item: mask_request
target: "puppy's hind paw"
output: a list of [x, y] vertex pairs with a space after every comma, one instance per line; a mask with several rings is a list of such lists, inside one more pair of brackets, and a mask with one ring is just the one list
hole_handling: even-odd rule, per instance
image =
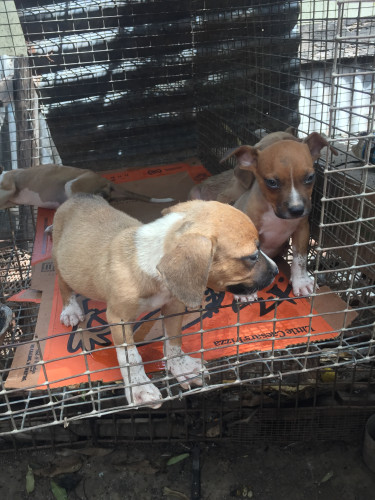
[[68, 304], [63, 309], [60, 316], [60, 320], [64, 325], [68, 327], [72, 327], [76, 326], [80, 322], [84, 320], [85, 316], [82, 311], [74, 295], [72, 295], [70, 299]]
[[60, 316], [60, 320], [65, 326], [69, 327], [73, 327], [77, 325], [82, 321], [84, 320], [85, 316], [81, 313], [72, 312], [68, 312], [63, 310]]

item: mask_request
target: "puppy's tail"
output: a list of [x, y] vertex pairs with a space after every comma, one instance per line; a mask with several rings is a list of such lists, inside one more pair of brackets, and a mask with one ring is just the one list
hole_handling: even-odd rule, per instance
[[173, 198], [157, 198], [151, 197], [137, 193], [132, 192], [122, 188], [117, 185], [112, 187], [107, 201], [111, 202], [112, 201], [128, 200], [141, 201], [149, 203], [169, 203], [175, 201]]
[[175, 201], [173, 198], [150, 198], [149, 202], [150, 201], [152, 203], [167, 203]]

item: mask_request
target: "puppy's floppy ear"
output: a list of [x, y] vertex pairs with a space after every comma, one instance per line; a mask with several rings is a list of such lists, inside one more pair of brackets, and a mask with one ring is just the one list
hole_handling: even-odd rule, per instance
[[314, 161], [318, 159], [320, 155], [321, 150], [325, 147], [329, 147], [331, 151], [334, 155], [339, 155], [336, 149], [332, 147], [324, 137], [316, 132], [314, 132], [302, 141], [307, 144], [310, 150], [311, 155]]
[[170, 292], [175, 297], [187, 306], [195, 308], [201, 305], [203, 295], [206, 288], [209, 273], [212, 262], [214, 250], [214, 245], [211, 239], [196, 233], [187, 233], [178, 238], [176, 246], [169, 252], [164, 255], [157, 266], [157, 268]]
[[224, 156], [219, 163], [223, 162], [234, 155], [236, 156], [238, 166], [242, 169], [249, 170], [253, 170], [257, 165], [258, 159], [258, 155], [259, 151], [255, 148], [251, 146], [247, 145], [242, 145], [242, 146], [229, 150]]

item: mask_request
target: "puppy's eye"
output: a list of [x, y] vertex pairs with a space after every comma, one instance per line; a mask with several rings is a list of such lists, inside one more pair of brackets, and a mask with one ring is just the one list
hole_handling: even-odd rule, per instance
[[310, 173], [312, 174], [307, 175], [305, 179], [304, 180], [304, 184], [310, 184], [314, 181], [315, 177], [315, 173]]
[[280, 187], [280, 183], [278, 179], [268, 178], [270, 179], [265, 178], [267, 179], [264, 179], [266, 186], [271, 189], [277, 189]]
[[258, 250], [252, 254], [248, 256], [242, 257], [242, 260], [249, 264], [253, 265], [254, 264], [258, 261], [260, 253]]

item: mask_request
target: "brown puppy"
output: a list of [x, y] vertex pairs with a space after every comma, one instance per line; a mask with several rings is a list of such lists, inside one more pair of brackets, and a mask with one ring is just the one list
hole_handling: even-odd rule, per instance
[[[282, 253], [290, 237], [292, 237], [293, 260], [291, 270], [291, 280], [295, 296], [311, 294], [314, 283], [307, 273], [307, 256], [309, 236], [310, 235], [308, 218], [311, 208], [311, 195], [315, 179], [314, 162], [319, 157], [322, 148], [329, 147], [333, 153], [338, 154], [320, 134], [312, 133], [304, 141], [286, 132], [278, 132], [265, 137], [254, 147], [246, 145], [230, 150], [223, 159], [224, 161], [232, 156], [236, 156], [237, 164], [235, 170], [242, 170], [248, 174], [246, 180], [248, 189], [243, 182], [243, 192], [235, 202], [234, 206], [248, 215], [254, 223], [259, 233], [262, 250], [272, 258]], [[201, 190], [191, 191], [192, 196], [205, 192], [204, 186]], [[239, 185], [237, 173], [236, 179], [227, 190]], [[223, 183], [217, 182], [216, 186]]]
[[73, 326], [83, 319], [83, 314], [76, 300], [74, 292], [107, 302], [107, 319], [110, 324], [119, 364], [124, 381], [127, 400], [135, 405], [145, 404], [155, 407], [160, 406], [161, 393], [146, 376], [141, 358], [133, 342], [132, 326], [118, 323], [133, 321], [143, 312], [161, 307], [162, 315], [182, 314], [164, 319], [166, 338], [164, 348], [167, 368], [185, 389], [191, 383], [201, 386], [205, 371], [200, 359], [185, 355], [181, 348], [181, 336], [182, 315], [186, 306], [194, 308], [200, 307], [206, 286], [217, 291], [229, 291], [236, 294], [250, 294], [269, 285], [278, 271], [277, 266], [259, 250], [258, 233], [247, 216], [231, 206], [215, 202], [193, 201], [179, 204], [163, 211], [164, 217], [146, 225], [113, 208], [98, 196], [77, 195], [67, 201], [57, 210], [53, 225], [53, 257], [63, 301], [61, 320], [66, 326]]
[[[235, 155], [240, 168], [247, 170], [253, 174], [255, 178], [251, 187], [235, 202], [234, 206], [245, 213], [251, 218], [258, 230], [262, 249], [268, 256], [272, 258], [282, 253], [291, 237], [292, 243], [293, 260], [291, 267], [291, 282], [295, 296], [308, 295], [313, 291], [313, 281], [307, 273], [307, 256], [310, 231], [308, 218], [311, 208], [311, 196], [315, 180], [314, 162], [320, 156], [321, 148], [330, 147], [329, 143], [319, 133], [312, 133], [304, 140], [300, 142], [295, 140], [283, 140], [272, 144], [262, 151], [250, 146], [242, 146], [230, 152], [227, 157]], [[336, 150], [331, 149], [336, 154]]]
[[90, 170], [52, 164], [1, 172], [0, 178], [0, 210], [18, 205], [32, 205], [40, 207], [55, 209], [75, 193], [88, 193], [101, 195], [110, 202], [116, 200], [125, 199], [149, 202], [171, 202], [173, 198], [158, 199], [131, 192]]

